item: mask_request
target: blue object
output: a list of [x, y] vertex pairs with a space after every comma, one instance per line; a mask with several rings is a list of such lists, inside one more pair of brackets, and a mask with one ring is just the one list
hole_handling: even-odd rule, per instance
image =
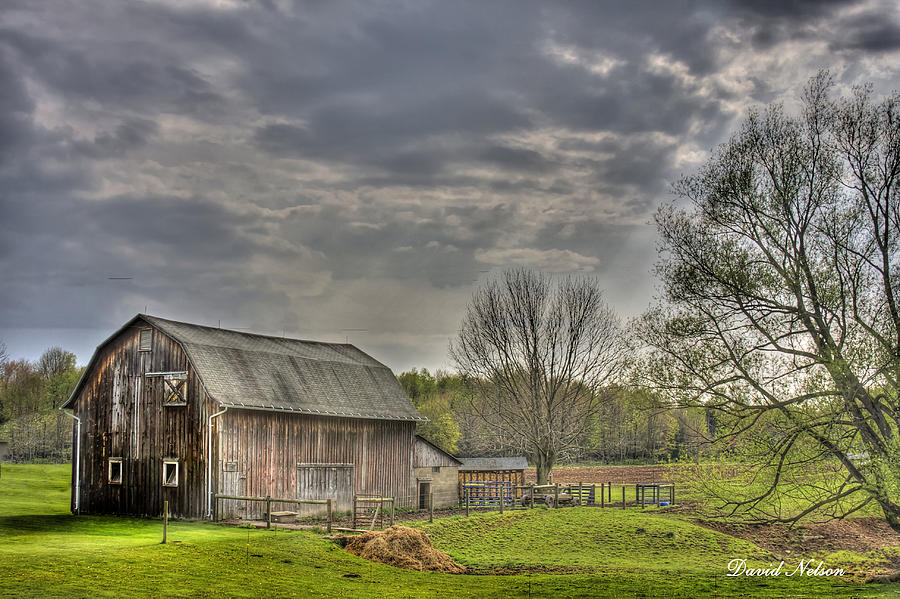
[[669, 506], [669, 502], [667, 501], [662, 501], [664, 502], [660, 502], [659, 505], [660, 507], [664, 507]]

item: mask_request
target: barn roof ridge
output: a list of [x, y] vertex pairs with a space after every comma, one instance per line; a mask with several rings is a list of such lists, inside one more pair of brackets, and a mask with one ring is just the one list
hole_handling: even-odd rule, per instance
[[93, 369], [99, 350], [127, 329], [142, 321], [169, 337], [181, 347], [210, 399], [222, 407], [384, 420], [427, 421], [417, 411], [389, 368], [351, 344], [338, 344], [269, 336], [170, 320], [139, 313], [100, 344], [71, 395], [62, 407], [71, 408], [84, 383], [89, 371]]
[[265, 334], [223, 327], [192, 323], [165, 318], [149, 314], [139, 313], [136, 317], [142, 318], [149, 321], [160, 321], [177, 325], [184, 325], [192, 328], [207, 329], [211, 331], [221, 331], [243, 336], [256, 337], [280, 341], [288, 341], [327, 346], [339, 346], [357, 349], [352, 343], [328, 342], [315, 340]]
[[[271, 342], [274, 347], [268, 348], [257, 346], [252, 348], [253, 352], [286, 355], [285, 349], [292, 345], [301, 346], [314, 346], [325, 349], [343, 350], [330, 355], [307, 355], [299, 356], [305, 359], [343, 363], [363, 363], [353, 359], [362, 357], [367, 365], [388, 367], [352, 344], [346, 343], [334, 343], [286, 337], [274, 336], [172, 320], [146, 314], [139, 314], [134, 318], [140, 318], [157, 327], [167, 334], [182, 343], [197, 344], [228, 349], [245, 349], [234, 343], [227, 343], [225, 338], [230, 336], [234, 338], [249, 341]], [[184, 330], [207, 333], [206, 337], [201, 340], [188, 338]]]

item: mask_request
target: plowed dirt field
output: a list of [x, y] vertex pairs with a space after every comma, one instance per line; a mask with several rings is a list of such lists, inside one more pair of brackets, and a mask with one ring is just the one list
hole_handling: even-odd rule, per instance
[[[611, 482], [615, 484], [620, 484], [662, 482], [675, 482], [679, 474], [684, 468], [679, 466], [659, 465], [648, 465], [646, 466], [579, 466], [575, 467], [559, 466], [555, 467], [552, 472], [552, 482], [567, 484], [582, 482], [591, 483]], [[526, 482], [536, 482], [536, 472], [534, 468], [528, 468], [526, 472]]]

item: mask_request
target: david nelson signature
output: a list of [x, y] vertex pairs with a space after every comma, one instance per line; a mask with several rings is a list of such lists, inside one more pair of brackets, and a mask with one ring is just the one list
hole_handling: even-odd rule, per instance
[[785, 562], [781, 561], [778, 565], [765, 568], [756, 568], [748, 567], [746, 559], [735, 558], [731, 560], [727, 567], [730, 572], [726, 575], [731, 577], [740, 576], [792, 576], [796, 575], [803, 576], [842, 576], [846, 572], [840, 568], [826, 568], [821, 560], [815, 565], [813, 560], [800, 560], [798, 565], [790, 572], [785, 566]]

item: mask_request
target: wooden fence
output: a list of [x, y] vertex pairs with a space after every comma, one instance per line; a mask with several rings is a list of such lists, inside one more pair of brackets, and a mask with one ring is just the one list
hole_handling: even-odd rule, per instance
[[333, 499], [307, 499], [285, 498], [275, 498], [270, 496], [262, 497], [252, 497], [215, 494], [216, 510], [214, 519], [218, 520], [219, 504], [219, 500], [229, 500], [253, 502], [265, 502], [265, 514], [266, 528], [270, 528], [273, 514], [271, 507], [272, 503], [286, 503], [299, 505], [304, 504], [326, 505], [327, 517], [327, 532], [331, 534], [333, 521]]
[[506, 509], [532, 508], [537, 504], [552, 507], [579, 506], [618, 507], [623, 509], [630, 505], [643, 507], [654, 504], [673, 505], [675, 500], [675, 483], [638, 483], [634, 485], [634, 495], [630, 502], [625, 493], [632, 486], [627, 484], [615, 485], [611, 483], [580, 483], [568, 485], [557, 484], [549, 485], [512, 485], [505, 481], [470, 481], [461, 485], [462, 496], [460, 501], [468, 516], [470, 509], [488, 507], [497, 509], [502, 512]]

